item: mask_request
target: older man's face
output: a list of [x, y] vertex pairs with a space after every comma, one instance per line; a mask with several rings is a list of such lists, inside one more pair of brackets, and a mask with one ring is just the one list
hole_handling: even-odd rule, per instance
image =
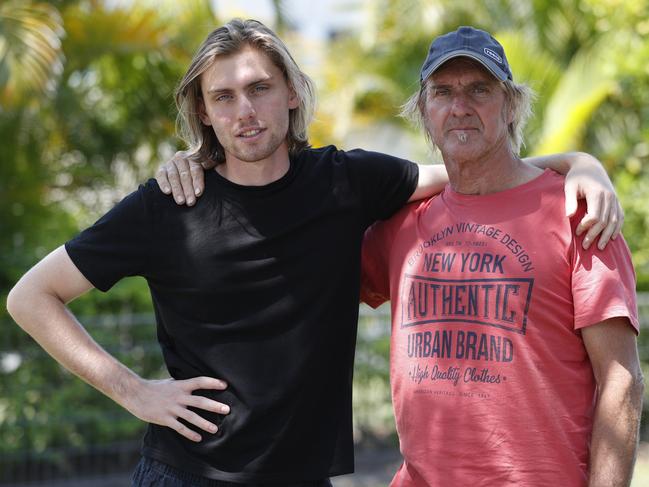
[[508, 125], [512, 119], [506, 106], [504, 92], [500, 82], [478, 63], [468, 58], [456, 58], [446, 63], [428, 79], [424, 124], [433, 141], [440, 149], [445, 160], [460, 162], [481, 160], [497, 153], [509, 144], [508, 135]]

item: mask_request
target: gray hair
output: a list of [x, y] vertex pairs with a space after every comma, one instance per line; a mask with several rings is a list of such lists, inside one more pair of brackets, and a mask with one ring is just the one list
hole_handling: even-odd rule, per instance
[[256, 20], [234, 19], [211, 32], [199, 48], [186, 73], [176, 89], [175, 98], [178, 114], [176, 123], [178, 135], [186, 142], [189, 152], [189, 157], [200, 162], [211, 160], [218, 164], [225, 161], [225, 153], [211, 126], [206, 126], [201, 122], [198, 111], [198, 105], [202, 99], [200, 77], [213, 63], [218, 56], [234, 54], [249, 46], [263, 52], [282, 72], [289, 86], [296, 93], [299, 103], [297, 108], [290, 110], [287, 140], [289, 153], [294, 154], [309, 146], [307, 131], [314, 114], [316, 98], [313, 81], [301, 70], [293, 59], [285, 45], [273, 31]]
[[[518, 156], [522, 147], [524, 147], [523, 132], [526, 124], [532, 114], [532, 103], [535, 98], [535, 94], [531, 87], [524, 84], [519, 84], [507, 79], [500, 83], [505, 96], [505, 109], [511, 110], [513, 118], [508, 127], [508, 134], [510, 145], [514, 155]], [[424, 121], [426, 106], [426, 99], [431, 77], [429, 77], [409, 99], [402, 105], [400, 115], [411, 122], [418, 128], [424, 128]], [[426, 137], [433, 147], [437, 149], [427, 130]]]

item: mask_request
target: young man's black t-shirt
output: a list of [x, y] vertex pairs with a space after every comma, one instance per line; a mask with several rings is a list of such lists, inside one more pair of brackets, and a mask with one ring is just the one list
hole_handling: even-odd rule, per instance
[[281, 179], [262, 187], [239, 186], [221, 177], [216, 171], [207, 171], [204, 194], [192, 208], [177, 205], [151, 180], [127, 197], [91, 227], [66, 244], [67, 252], [84, 276], [98, 289], [106, 291], [124, 276], [144, 275], [150, 288], [157, 322], [158, 337], [169, 373], [175, 380], [206, 376], [224, 379], [229, 385], [225, 391], [198, 391], [231, 407], [230, 415], [223, 416], [197, 409], [197, 413], [220, 426], [215, 435], [200, 430], [203, 439], [199, 444], [189, 441], [170, 428], [150, 424], [143, 445], [143, 455], [202, 476], [238, 482], [287, 482], [318, 479], [353, 471], [351, 400], [352, 371], [359, 304], [360, 249], [365, 229], [377, 219], [386, 219], [405, 203], [416, 187], [418, 172], [415, 164], [381, 154], [358, 150], [346, 152], [330, 147], [305, 150], [291, 161], [290, 169]]

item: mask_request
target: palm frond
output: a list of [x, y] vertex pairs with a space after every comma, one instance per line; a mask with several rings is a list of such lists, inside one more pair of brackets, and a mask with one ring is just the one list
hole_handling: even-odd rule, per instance
[[598, 108], [616, 88], [615, 74], [606, 58], [611, 54], [606, 46], [610, 44], [606, 36], [589, 48], [581, 48], [566, 69], [546, 107], [540, 139], [533, 151], [538, 154], [573, 150], [579, 148], [588, 123], [594, 113]]
[[89, 10], [80, 5], [72, 6], [64, 11], [64, 17], [66, 33], [66, 51], [75, 64], [85, 65], [107, 53], [120, 53], [126, 55], [144, 51], [155, 51], [163, 47], [168, 39], [166, 25], [151, 7], [135, 4], [130, 7], [122, 7], [108, 8], [104, 3], [99, 3]]
[[28, 3], [16, 1], [10, 1], [0, 5], [0, 104], [5, 107], [18, 103], [27, 96], [42, 94], [53, 89], [58, 76], [62, 71], [64, 59], [61, 47], [61, 40], [64, 34], [61, 16], [56, 8], [43, 3]]

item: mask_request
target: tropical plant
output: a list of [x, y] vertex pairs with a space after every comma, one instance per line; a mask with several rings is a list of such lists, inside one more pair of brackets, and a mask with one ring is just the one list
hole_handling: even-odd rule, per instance
[[29, 3], [13, 0], [0, 4], [0, 106], [5, 110], [25, 102], [27, 97], [42, 95], [55, 89], [57, 75], [61, 73], [64, 61], [61, 46], [61, 38], [63, 34], [62, 20], [58, 10], [45, 3]]

